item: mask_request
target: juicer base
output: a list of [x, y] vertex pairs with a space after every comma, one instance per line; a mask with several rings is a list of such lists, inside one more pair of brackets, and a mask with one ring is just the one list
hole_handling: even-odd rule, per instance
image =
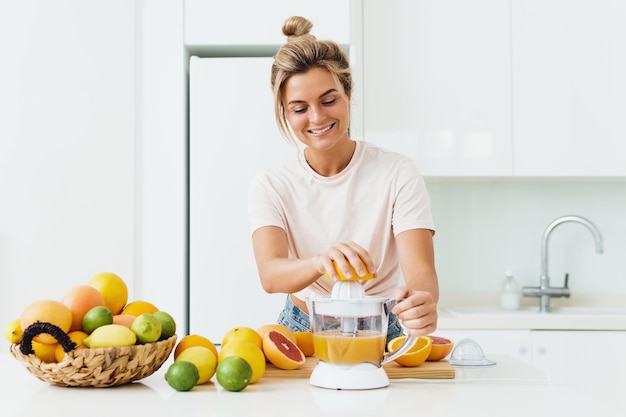
[[353, 365], [334, 365], [319, 361], [311, 373], [310, 380], [311, 385], [323, 388], [341, 390], [359, 390], [383, 388], [390, 384], [389, 379], [383, 367], [368, 363], [361, 363]]

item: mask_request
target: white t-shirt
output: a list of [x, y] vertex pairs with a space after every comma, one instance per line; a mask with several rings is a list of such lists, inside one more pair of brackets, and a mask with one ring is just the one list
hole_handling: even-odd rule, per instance
[[[289, 257], [293, 259], [312, 257], [323, 252], [336, 243], [354, 241], [369, 252], [377, 268], [377, 277], [364, 283], [366, 295], [389, 297], [398, 284], [399, 266], [395, 241], [395, 235], [410, 229], [426, 229], [435, 230], [427, 191], [422, 177], [414, 162], [404, 155], [382, 149], [363, 141], [357, 141], [354, 155], [346, 168], [335, 176], [325, 177], [318, 174], [308, 165], [302, 149], [288, 159], [277, 165], [259, 172], [252, 183], [249, 192], [249, 217], [252, 232], [263, 226], [277, 226], [285, 230], [288, 241]], [[334, 282], [321, 276], [317, 281], [295, 295], [304, 300], [308, 296], [330, 294]]]

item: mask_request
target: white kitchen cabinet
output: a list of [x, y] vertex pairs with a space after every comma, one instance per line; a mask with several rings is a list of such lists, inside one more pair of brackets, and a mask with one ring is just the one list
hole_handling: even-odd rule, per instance
[[268, 294], [262, 289], [254, 259], [247, 210], [247, 189], [257, 170], [287, 158], [295, 149], [282, 138], [277, 128], [273, 111], [273, 97], [268, 83], [272, 58], [192, 58], [190, 64], [190, 251], [189, 290], [190, 332], [204, 335], [218, 344], [229, 329], [238, 326], [257, 328], [261, 325], [275, 322], [284, 305], [286, 294]]
[[135, 144], [134, 140], [135, 92], [135, 5], [125, 0], [89, 1], [73, 0], [53, 1], [0, 1], [0, 47], [3, 57], [0, 72], [0, 277], [0, 323], [5, 323], [18, 316], [28, 303], [44, 298], [59, 299], [72, 286], [86, 283], [93, 275], [102, 271], [113, 271], [124, 277], [133, 295], [135, 256]]
[[302, 15], [314, 23], [312, 33], [322, 39], [331, 39], [340, 44], [350, 45], [350, 0], [318, 0], [314, 2], [307, 0], [274, 0], [270, 2], [264, 2], [245, 0], [214, 1], [198, 0], [185, 0], [185, 44], [194, 47], [228, 46], [226, 53], [232, 53], [234, 46], [248, 47], [252, 46], [259, 47], [276, 46], [285, 43], [286, 39], [281, 30], [284, 20], [293, 15]]
[[430, 176], [512, 176], [510, 16], [509, 2], [494, 0], [465, 1], [461, 0], [390, 0], [382, 2], [363, 2], [363, 101], [354, 105], [363, 111], [364, 139], [377, 144], [406, 154], [416, 159], [423, 174]]
[[620, 0], [512, 0], [513, 101], [514, 173], [518, 176], [626, 176], [626, 165], [624, 157], [626, 153], [626, 125], [622, 122], [626, 111], [626, 46], [626, 3]]
[[449, 338], [456, 343], [463, 339], [467, 338], [475, 340], [482, 348], [487, 357], [491, 354], [502, 355], [509, 355], [527, 364], [532, 365], [531, 338], [531, 330], [468, 330], [454, 329], [456, 330], [441, 329], [436, 332], [435, 335]]

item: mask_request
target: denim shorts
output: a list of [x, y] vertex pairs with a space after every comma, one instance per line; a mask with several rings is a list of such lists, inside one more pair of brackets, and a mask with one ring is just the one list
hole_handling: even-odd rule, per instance
[[[311, 331], [310, 324], [310, 320], [308, 314], [303, 311], [293, 303], [289, 295], [287, 295], [284, 309], [282, 311], [279, 315], [277, 322], [280, 324], [284, 325], [294, 331]], [[387, 343], [394, 338], [405, 334], [400, 322], [394, 314], [390, 314], [389, 318], [387, 334]]]

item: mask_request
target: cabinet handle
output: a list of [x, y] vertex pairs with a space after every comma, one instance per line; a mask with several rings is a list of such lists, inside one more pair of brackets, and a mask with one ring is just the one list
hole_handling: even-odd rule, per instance
[[541, 355], [545, 355], [547, 351], [545, 347], [544, 346], [541, 346], [537, 347], [537, 354]]

